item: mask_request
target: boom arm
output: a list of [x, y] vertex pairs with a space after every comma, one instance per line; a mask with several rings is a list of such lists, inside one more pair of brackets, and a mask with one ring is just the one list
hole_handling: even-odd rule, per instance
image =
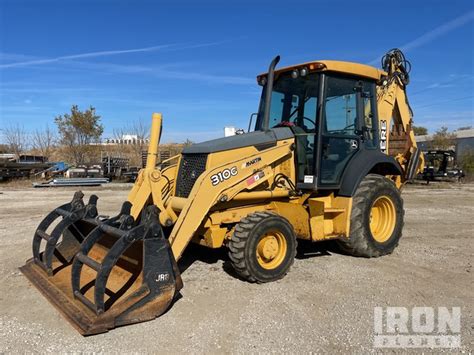
[[409, 82], [409, 75], [410, 64], [404, 57], [402, 51], [395, 49], [388, 52], [383, 59], [383, 65], [387, 75], [382, 78], [381, 82], [377, 88], [377, 94], [379, 125], [380, 133], [380, 147], [383, 152], [393, 157], [398, 161], [404, 172], [404, 176], [400, 177], [402, 183], [413, 178], [416, 173], [423, 171], [424, 163], [424, 158], [417, 146], [412, 126], [413, 122], [411, 110], [406, 93], [406, 86]]

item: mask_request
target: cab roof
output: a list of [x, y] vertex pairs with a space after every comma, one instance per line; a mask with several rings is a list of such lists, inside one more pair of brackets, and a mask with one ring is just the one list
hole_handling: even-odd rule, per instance
[[[326, 71], [343, 73], [378, 80], [384, 75], [387, 75], [384, 71], [368, 65], [358, 63], [341, 61], [327, 60], [318, 60], [276, 69], [275, 74], [286, 72], [295, 69], [300, 69], [304, 67], [308, 68], [310, 72], [324, 72]], [[257, 81], [261, 76], [265, 76], [269, 73], [263, 73], [257, 77]]]

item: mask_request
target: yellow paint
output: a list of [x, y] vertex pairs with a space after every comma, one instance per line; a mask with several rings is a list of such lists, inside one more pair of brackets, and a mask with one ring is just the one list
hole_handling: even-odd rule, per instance
[[324, 201], [314, 198], [310, 198], [308, 201], [310, 216], [311, 239], [314, 241], [320, 240], [324, 240], [325, 233], [324, 222], [324, 205], [325, 205]]
[[[414, 134], [412, 127], [413, 123], [412, 116], [408, 104], [408, 100], [405, 92], [398, 78], [385, 85], [381, 85], [377, 86], [377, 96], [379, 127], [382, 121], [387, 122], [387, 154], [392, 155], [390, 149], [390, 138], [394, 125], [401, 125], [407, 136], [407, 144], [408, 150], [403, 154], [396, 157], [396, 159], [400, 164], [404, 172], [407, 172], [408, 163], [417, 146]], [[420, 162], [417, 168], [417, 172], [420, 173], [424, 170], [424, 158], [422, 153], [420, 156]], [[403, 175], [400, 184], [406, 182]]]
[[278, 214], [287, 219], [292, 226], [296, 234], [299, 238], [306, 239], [310, 239], [310, 235], [309, 216], [307, 209], [303, 205], [286, 202], [279, 201], [275, 201], [270, 204], [270, 208]]
[[371, 208], [370, 219], [370, 227], [371, 233], [373, 237], [377, 242], [382, 243], [387, 241], [391, 236], [395, 228], [396, 224], [396, 215], [397, 217], [395, 206], [392, 200], [389, 196], [382, 196], [375, 200]]
[[241, 219], [245, 217], [251, 213], [272, 210], [268, 204], [252, 204], [239, 207], [227, 208], [220, 211], [214, 211], [209, 214], [209, 218], [213, 225], [218, 226], [222, 225], [226, 225], [238, 223]]
[[[386, 73], [384, 71], [368, 65], [357, 63], [341, 61], [327, 60], [319, 60], [280, 68], [274, 71], [277, 76], [280, 73], [290, 71], [294, 69], [300, 69], [304, 67], [317, 71], [321, 72], [328, 71], [338, 72], [346, 74], [350, 74], [368, 78], [378, 80]], [[257, 77], [265, 76], [268, 74], [266, 73], [262, 73]]]
[[317, 241], [336, 238], [337, 237], [348, 237], [350, 228], [350, 217], [352, 206], [352, 198], [346, 197], [336, 196], [332, 192], [331, 195], [314, 197], [308, 199], [308, 203], [310, 214], [311, 240]]
[[[239, 192], [248, 188], [247, 181], [254, 173], [254, 171], [266, 171], [270, 173], [269, 166], [274, 162], [288, 155], [290, 151], [290, 147], [293, 140], [278, 142], [276, 146], [250, 156], [235, 155], [233, 151], [219, 152], [228, 154], [226, 163], [208, 168], [196, 181], [193, 188], [190, 193], [187, 203], [180, 214], [169, 237], [170, 244], [175, 258], [179, 259], [187, 245], [212, 207], [216, 205], [224, 199], [228, 201]], [[236, 166], [238, 174], [221, 183], [216, 185], [212, 185], [211, 176], [225, 169], [229, 169]], [[252, 165], [252, 169], [242, 167], [245, 162], [256, 158], [261, 156], [261, 160]], [[259, 186], [267, 183], [267, 175], [251, 186], [254, 189]]]
[[149, 147], [147, 157], [146, 165], [146, 169], [155, 169], [156, 163], [158, 153], [159, 141], [161, 133], [162, 125], [162, 113], [153, 113], [152, 117], [152, 121], [150, 139]]
[[260, 266], [265, 269], [269, 270], [274, 269], [281, 265], [285, 258], [287, 251], [287, 243], [285, 238], [280, 231], [272, 231], [272, 232], [265, 234], [259, 241], [257, 245], [256, 252], [257, 261]]
[[[140, 171], [136, 181], [128, 196], [128, 201], [132, 203], [131, 214], [136, 220], [145, 206], [150, 203], [156, 204], [160, 211], [160, 223], [165, 224], [167, 219], [176, 219], [176, 215], [168, 215], [164, 202], [163, 190], [169, 181], [173, 181], [177, 170], [176, 165], [168, 167], [162, 171], [156, 170], [156, 161], [158, 153], [159, 141], [161, 133], [162, 121], [162, 115], [159, 113], [153, 113], [152, 118], [152, 123], [147, 158], [146, 167]], [[163, 179], [162, 175], [166, 176], [169, 179]]]
[[223, 242], [227, 232], [227, 229], [216, 226], [209, 226], [205, 231], [202, 236], [198, 236], [198, 243], [204, 246], [211, 248], [220, 248], [223, 244]]

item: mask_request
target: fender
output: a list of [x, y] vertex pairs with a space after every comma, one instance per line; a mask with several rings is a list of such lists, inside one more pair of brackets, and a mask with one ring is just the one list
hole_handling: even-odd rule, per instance
[[350, 161], [343, 172], [339, 191], [339, 195], [344, 196], [352, 197], [363, 178], [370, 173], [378, 173], [383, 171], [383, 175], [403, 175], [402, 169], [398, 162], [394, 158], [383, 153], [378, 150], [361, 149]]

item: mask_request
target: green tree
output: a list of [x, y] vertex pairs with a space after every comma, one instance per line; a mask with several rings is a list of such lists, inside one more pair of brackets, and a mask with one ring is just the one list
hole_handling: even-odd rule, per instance
[[474, 176], [474, 149], [468, 149], [462, 153], [458, 160], [458, 162], [460, 166], [464, 171], [464, 173], [470, 177]]
[[98, 143], [103, 132], [103, 126], [100, 122], [100, 116], [96, 114], [95, 108], [91, 106], [86, 111], [80, 111], [77, 105], [73, 105], [70, 114], [68, 113], [56, 117], [55, 122], [58, 128], [60, 140], [64, 147], [67, 157], [76, 165], [84, 164], [88, 158], [88, 154], [92, 151], [92, 143]]
[[413, 126], [413, 129], [415, 136], [427, 135], [428, 133], [428, 129], [426, 127], [418, 126]]
[[453, 133], [449, 132], [447, 127], [442, 127], [436, 131], [431, 142], [431, 149], [434, 149], [447, 150], [453, 147], [455, 144], [456, 135]]

